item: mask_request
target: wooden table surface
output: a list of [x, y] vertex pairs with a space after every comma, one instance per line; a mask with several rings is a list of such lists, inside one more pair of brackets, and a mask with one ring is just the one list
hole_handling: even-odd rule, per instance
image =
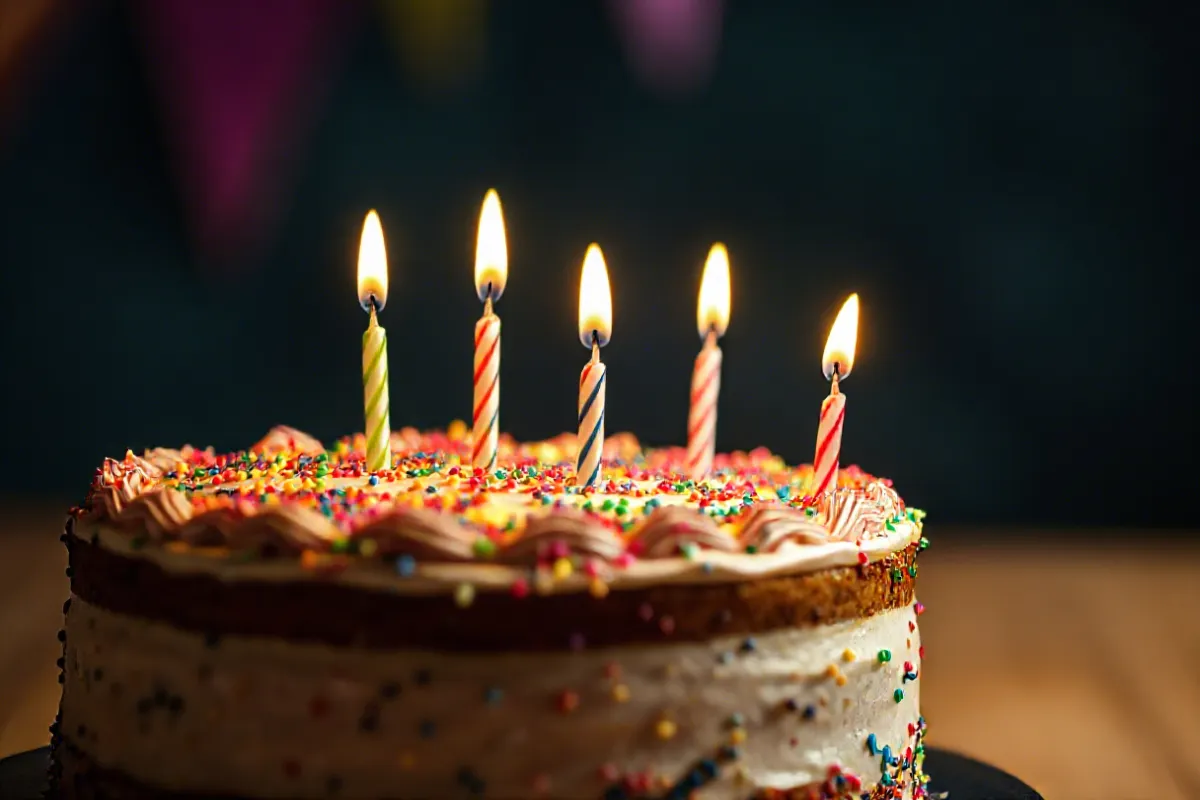
[[[929, 743], [985, 760], [1024, 779], [1051, 800], [1195, 800], [1200, 797], [1200, 536], [1166, 543], [1132, 532], [1088, 548], [1085, 536], [1075, 535], [1069, 545], [1051, 543], [1064, 537], [1047, 534], [952, 536], [953, 544], [940, 544], [937, 526], [929, 526], [933, 547], [922, 556], [919, 593], [928, 610], [921, 620], [926, 653], [921, 683], [923, 711], [930, 725]], [[58, 700], [55, 663], [62, 602], [66, 597], [65, 552], [58, 540], [61, 511], [9, 511], [0, 541], [0, 756], [45, 745]]]

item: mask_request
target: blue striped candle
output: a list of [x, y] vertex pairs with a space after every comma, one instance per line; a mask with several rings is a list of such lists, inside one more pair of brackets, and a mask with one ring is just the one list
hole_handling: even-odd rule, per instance
[[604, 435], [606, 366], [598, 359], [599, 349], [598, 344], [593, 351], [593, 358], [584, 368], [580, 377], [578, 419], [578, 449], [576, 469], [578, 486], [595, 486], [599, 480]]
[[600, 348], [607, 344], [611, 335], [611, 294], [605, 262], [599, 246], [593, 243], [589, 247], [585, 257], [581, 277], [579, 307], [579, 332], [581, 343], [591, 350], [591, 359], [581, 372], [579, 389], [576, 482], [580, 488], [597, 486], [601, 477], [601, 464], [604, 442], [606, 367], [599, 359]]

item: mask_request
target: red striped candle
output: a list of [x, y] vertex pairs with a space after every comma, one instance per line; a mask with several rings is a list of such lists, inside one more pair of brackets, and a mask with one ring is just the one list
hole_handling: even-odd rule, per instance
[[852, 294], [845, 302], [836, 319], [828, 337], [822, 361], [823, 371], [827, 379], [831, 380], [831, 391], [822, 404], [813, 466], [814, 474], [809, 494], [816, 496], [837, 488], [840, 452], [845, 412], [845, 396], [840, 392], [839, 381], [849, 375], [853, 366], [856, 345], [859, 310], [858, 294]]
[[724, 246], [718, 243], [712, 246], [704, 269], [697, 308], [697, 324], [699, 333], [705, 343], [695, 361], [689, 406], [686, 466], [689, 476], [698, 481], [703, 479], [711, 472], [715, 450], [715, 441], [722, 352], [717, 345], [717, 339], [724, 334], [728, 324], [730, 311], [730, 287], [728, 254]]
[[484, 306], [484, 313], [475, 326], [472, 430], [473, 434], [472, 467], [490, 470], [497, 464], [498, 448], [500, 384], [499, 379], [501, 322], [493, 312], [493, 302], [499, 299], [505, 287], [507, 276], [507, 251], [504, 221], [498, 193], [493, 189], [486, 194], [481, 210], [478, 229], [475, 268], [475, 281], [477, 293]]
[[477, 322], [475, 330], [473, 411], [472, 419], [473, 441], [471, 466], [490, 470], [494, 468], [497, 460], [498, 439], [500, 336], [501, 325], [498, 317], [491, 312], [491, 302], [490, 297], [486, 303], [484, 316]]
[[845, 396], [839, 392], [837, 372], [833, 374], [831, 392], [822, 403], [813, 467], [814, 471], [812, 488], [810, 494], [816, 496], [836, 487], [845, 410]]

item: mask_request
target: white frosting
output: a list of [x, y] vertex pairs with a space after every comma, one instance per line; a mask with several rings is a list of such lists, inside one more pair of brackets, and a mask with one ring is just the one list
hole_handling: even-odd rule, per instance
[[[603, 580], [614, 590], [671, 584], [730, 583], [859, 564], [859, 553], [865, 553], [869, 561], [881, 560], [920, 539], [920, 525], [898, 520], [893, 529], [871, 539], [819, 543], [783, 542], [775, 551], [755, 553], [703, 551], [694, 558], [675, 557], [638, 560], [625, 567], [604, 567]], [[202, 548], [174, 549], [156, 545], [135, 547], [129, 534], [82, 520], [77, 527], [77, 535], [88, 541], [94, 534], [102, 547], [125, 555], [149, 560], [171, 572], [213, 575], [228, 581], [292, 581], [313, 576], [297, 559], [241, 561], [229, 558], [228, 551], [220, 547], [207, 552]], [[452, 593], [461, 585], [470, 584], [480, 591], [508, 591], [517, 580], [530, 580], [531, 568], [478, 562], [416, 564], [413, 576], [401, 578], [388, 563], [351, 558], [344, 569], [325, 579], [376, 590], [408, 594]], [[592, 579], [579, 573], [551, 581], [547, 572], [543, 579], [532, 582], [539, 593], [587, 591]]]
[[[867, 751], [868, 734], [900, 755], [912, 742], [907, 729], [919, 716], [919, 680], [904, 680], [904, 661], [920, 669], [915, 613], [910, 605], [861, 620], [760, 634], [749, 649], [742, 638], [554, 654], [536, 653], [450, 655], [411, 651], [374, 651], [299, 644], [258, 637], [228, 637], [212, 648], [198, 635], [96, 608], [75, 597], [67, 621], [66, 682], [62, 705], [64, 733], [101, 765], [167, 789], [298, 797], [329, 796], [329, 780], [339, 781], [338, 797], [467, 797], [462, 770], [483, 783], [482, 797], [600, 797], [613, 775], [648, 771], [672, 783], [733, 738], [741, 754], [694, 796], [708, 800], [746, 797], [756, 788], [785, 788], [823, 781], [835, 763], [864, 779], [864, 790], [880, 779], [880, 757]], [[558, 707], [561, 691], [575, 692], [579, 705], [568, 714]], [[381, 685], [397, 683], [398, 696], [381, 698]], [[672, 738], [659, 736], [663, 719], [675, 725]], [[374, 730], [362, 730], [363, 715], [375, 717]], [[884, 663], [876, 655], [885, 648], [893, 655]]]

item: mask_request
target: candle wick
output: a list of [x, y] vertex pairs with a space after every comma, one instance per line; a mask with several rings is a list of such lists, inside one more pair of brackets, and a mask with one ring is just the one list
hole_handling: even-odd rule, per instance
[[487, 292], [484, 303], [484, 316], [488, 316], [493, 314], [492, 287], [492, 283], [488, 282], [486, 289]]
[[374, 294], [369, 295], [369, 327], [377, 327], [377, 301]]
[[839, 394], [839, 362], [834, 362], [832, 369], [831, 384], [831, 395], [835, 395]]
[[594, 330], [592, 332], [592, 351], [591, 362], [594, 364], [599, 362], [599, 356], [600, 348], [598, 331]]
[[715, 348], [717, 341], [715, 326], [710, 325], [707, 332], [705, 340], [705, 347]]

